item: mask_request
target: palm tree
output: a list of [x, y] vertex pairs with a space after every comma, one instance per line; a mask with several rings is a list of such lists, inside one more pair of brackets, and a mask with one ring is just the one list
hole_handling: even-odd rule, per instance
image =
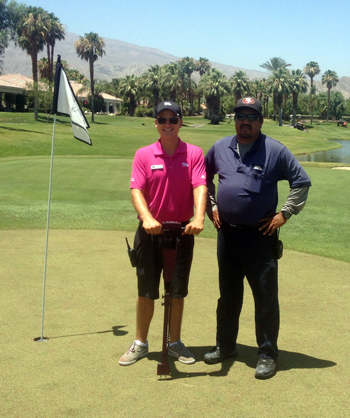
[[36, 121], [38, 118], [38, 98], [37, 94], [38, 86], [38, 52], [43, 50], [47, 33], [48, 33], [48, 14], [44, 9], [30, 6], [26, 8], [26, 14], [19, 23], [17, 29], [18, 41], [18, 45], [30, 55], [32, 62], [33, 90], [34, 88], [34, 117]]
[[211, 64], [207, 58], [204, 58], [200, 57], [198, 61], [194, 64], [196, 64], [195, 70], [199, 72], [201, 78], [206, 72], [207, 72], [210, 70], [211, 66]]
[[191, 77], [192, 73], [196, 70], [196, 65], [194, 59], [187, 56], [187, 57], [182, 58], [179, 62], [181, 68], [182, 66], [182, 71], [187, 75], [189, 83], [188, 94], [188, 100], [192, 108], [193, 101], [192, 98], [191, 86], [192, 82]]
[[45, 79], [49, 80], [49, 62], [47, 58], [43, 57], [38, 61], [38, 65], [39, 75], [40, 80]]
[[330, 97], [330, 90], [334, 87], [335, 87], [339, 80], [339, 79], [336, 72], [331, 70], [327, 70], [322, 76], [322, 84], [326, 84], [328, 90], [328, 94], [327, 113], [327, 123], [329, 119]]
[[135, 111], [136, 107], [136, 97], [138, 94], [140, 89], [138, 81], [138, 80], [133, 73], [132, 75], [128, 75], [124, 78], [120, 80], [118, 92], [121, 95], [126, 99], [130, 99], [130, 116], [134, 116]]
[[282, 67], [277, 70], [273, 72], [273, 73], [269, 78], [269, 90], [273, 95], [275, 99], [275, 104], [279, 110], [279, 126], [282, 126], [282, 109], [283, 95], [289, 93], [290, 93], [290, 76], [289, 71], [285, 68]]
[[208, 111], [207, 116], [211, 121], [211, 124], [219, 124], [220, 108], [220, 100], [223, 95], [230, 91], [229, 83], [226, 77], [223, 73], [213, 67], [212, 69], [202, 76], [199, 82], [199, 87], [203, 93], [203, 94], [206, 99], [207, 107]]
[[304, 93], [307, 91], [308, 85], [305, 74], [299, 69], [295, 70], [292, 70], [291, 75], [290, 83], [291, 91], [293, 99], [293, 111], [292, 126], [295, 126], [298, 97], [299, 93]]
[[[259, 66], [267, 70], [272, 73], [279, 70], [279, 69], [283, 69], [286, 70], [286, 67], [290, 66], [292, 64], [287, 64], [287, 62], [283, 59], [279, 57], [273, 57], [268, 61], [261, 65]], [[277, 100], [276, 93], [273, 93], [273, 97], [274, 111], [273, 119], [276, 120]]]
[[[304, 72], [309, 76], [311, 81], [310, 96], [316, 94], [315, 89], [313, 89], [313, 79], [316, 75], [320, 73], [321, 70], [317, 62], [311, 61], [307, 63], [304, 69]], [[310, 99], [310, 103], [311, 121], [311, 125], [313, 121], [313, 108], [314, 100], [311, 96]]]
[[83, 60], [87, 61], [89, 64], [90, 75], [91, 91], [92, 98], [91, 99], [91, 111], [92, 117], [91, 119], [94, 123], [94, 64], [98, 59], [98, 57], [102, 57], [105, 52], [103, 49], [105, 45], [105, 43], [101, 37], [99, 37], [97, 33], [89, 32], [91, 33], [85, 33], [85, 37], [80, 36], [80, 39], [75, 42], [74, 45], [77, 55]]
[[48, 79], [52, 84], [54, 71], [53, 72], [54, 64], [54, 52], [56, 39], [60, 41], [65, 39], [64, 34], [65, 36], [65, 30], [57, 17], [52, 13], [48, 13], [48, 24], [49, 22], [48, 30], [45, 41], [46, 41], [47, 50], [48, 64], [49, 68]]
[[281, 68], [287, 69], [285, 68], [292, 65], [291, 64], [287, 64], [287, 62], [283, 59], [279, 57], [273, 57], [268, 61], [261, 65], [259, 66], [267, 70], [272, 73], [272, 72], [276, 71]]
[[162, 73], [161, 82], [161, 94], [164, 99], [168, 98], [173, 101], [176, 102], [178, 96], [181, 95], [181, 92], [184, 86], [188, 87], [188, 79], [180, 66], [178, 62], [172, 62], [169, 64], [164, 65], [161, 69]]
[[152, 95], [153, 99], [153, 117], [156, 118], [156, 112], [159, 101], [159, 96], [160, 92], [162, 75], [161, 71], [161, 67], [159, 65], [155, 65], [150, 67], [144, 75], [144, 80], [143, 78], [144, 83], [143, 88]]
[[239, 99], [248, 94], [249, 94], [250, 90], [250, 83], [246, 73], [240, 70], [235, 72], [229, 80], [231, 84], [231, 89], [235, 97], [236, 102], [236, 104]]

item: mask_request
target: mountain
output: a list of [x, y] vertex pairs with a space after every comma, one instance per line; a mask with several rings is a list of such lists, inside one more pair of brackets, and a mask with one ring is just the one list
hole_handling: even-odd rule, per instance
[[[163, 65], [180, 59], [180, 58], [154, 48], [144, 47], [113, 39], [103, 38], [105, 42], [105, 50], [106, 54], [95, 63], [95, 78], [98, 79], [111, 81], [112, 78], [119, 78], [129, 74], [142, 75], [152, 65]], [[21, 74], [27, 76], [31, 76], [31, 58], [22, 50], [11, 43], [6, 50], [3, 59], [3, 74]], [[89, 77], [89, 70], [87, 62], [79, 58], [75, 52], [74, 43], [80, 36], [70, 33], [66, 33], [65, 40], [56, 43], [55, 50], [55, 56], [60, 53], [61, 59], [68, 62], [70, 68], [79, 70], [85, 76]], [[220, 70], [229, 77], [236, 71], [240, 69], [244, 70], [250, 78], [260, 78], [268, 76], [266, 72], [248, 70], [236, 67], [212, 62], [212, 66]], [[39, 59], [46, 56], [46, 51], [39, 52]], [[194, 79], [199, 79], [199, 76], [195, 74]]]
[[[105, 50], [106, 54], [96, 62], [94, 66], [95, 72], [95, 78], [110, 81], [114, 78], [120, 78], [130, 74], [141, 75], [152, 65], [163, 65], [180, 59], [180, 58], [154, 48], [142, 47], [122, 41], [107, 38], [103, 38], [105, 42]], [[18, 47], [17, 48], [12, 42], [6, 50], [3, 59], [2, 74], [21, 74], [27, 76], [31, 76], [31, 57]], [[74, 42], [79, 39], [79, 35], [70, 33], [66, 33], [65, 40], [56, 43], [55, 52], [55, 56], [61, 55], [61, 59], [67, 61], [71, 69], [76, 69], [87, 77], [89, 77], [89, 70], [88, 63], [77, 56], [74, 46]], [[212, 66], [221, 71], [229, 77], [236, 71], [243, 70], [251, 80], [253, 79], [268, 78], [269, 72], [252, 70], [211, 62]], [[350, 98], [350, 77], [342, 77], [339, 81], [338, 85], [332, 90], [336, 91], [341, 91], [346, 98]], [[322, 85], [320, 81], [314, 81], [318, 92], [327, 91], [326, 87]], [[194, 72], [193, 77], [195, 81], [199, 81], [199, 74]], [[46, 56], [46, 51], [39, 52], [39, 59]]]

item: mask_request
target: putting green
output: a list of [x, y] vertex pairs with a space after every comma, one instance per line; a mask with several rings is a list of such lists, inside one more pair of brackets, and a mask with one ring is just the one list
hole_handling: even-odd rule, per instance
[[281, 318], [279, 371], [275, 377], [267, 381], [255, 380], [254, 373], [257, 356], [254, 333], [253, 305], [251, 293], [247, 285], [238, 342], [239, 357], [217, 365], [205, 365], [203, 355], [215, 342], [215, 312], [218, 293], [215, 239], [197, 238], [190, 285], [190, 294], [186, 300], [182, 339], [197, 358], [195, 365], [187, 366], [170, 360], [172, 379], [160, 381], [156, 375], [157, 363], [161, 359], [162, 309], [158, 300], [149, 336], [150, 352], [148, 357], [129, 367], [118, 366], [118, 359], [134, 339], [136, 286], [135, 274], [126, 255], [125, 236], [132, 241], [134, 233], [110, 231], [51, 230], [49, 236], [44, 335], [50, 339], [46, 342], [33, 342], [34, 337], [40, 337], [45, 238], [45, 230], [1, 230], [0, 235], [0, 273], [2, 300], [1, 330], [1, 413], [5, 417], [129, 417], [138, 415], [145, 417], [297, 417], [346, 417], [349, 406], [350, 366], [348, 343], [349, 293], [349, 263], [287, 250], [280, 262], [280, 290]]

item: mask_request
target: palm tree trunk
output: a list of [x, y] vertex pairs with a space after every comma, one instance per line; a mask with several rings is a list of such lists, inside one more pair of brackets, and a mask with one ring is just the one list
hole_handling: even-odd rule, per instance
[[[312, 126], [313, 120], [313, 102], [310, 107], [311, 113], [311, 118], [310, 122]], [[311, 80], [310, 95], [313, 94], [313, 77], [310, 77]]]
[[47, 45], [47, 49], [48, 65], [48, 79], [51, 84], [51, 63], [50, 46], [48, 42]]
[[292, 122], [292, 126], [295, 126], [296, 120], [297, 103], [298, 95], [294, 93], [293, 94], [293, 113]]
[[38, 80], [37, 59], [37, 52], [35, 48], [34, 47], [31, 55], [32, 63], [33, 88], [34, 98], [34, 118], [37, 122], [38, 118]]
[[327, 124], [329, 120], [329, 115], [330, 99], [330, 88], [328, 88], [328, 96], [327, 111]]
[[156, 112], [159, 100], [159, 90], [154, 90], [153, 95], [153, 118], [157, 117], [156, 116]]
[[279, 108], [279, 126], [282, 126], [283, 125], [282, 120], [282, 105], [280, 105]]
[[273, 120], [276, 121], [277, 105], [277, 101], [276, 103], [277, 99], [275, 92], [273, 98], [274, 111], [273, 116]]
[[50, 67], [51, 65], [50, 69], [49, 78], [50, 76], [49, 80], [51, 84], [53, 81], [53, 74], [54, 60], [54, 56], [55, 40], [54, 42], [51, 46], [51, 58]]
[[90, 75], [91, 93], [91, 121], [94, 122], [94, 71], [92, 58], [91, 57], [89, 61], [90, 67]]

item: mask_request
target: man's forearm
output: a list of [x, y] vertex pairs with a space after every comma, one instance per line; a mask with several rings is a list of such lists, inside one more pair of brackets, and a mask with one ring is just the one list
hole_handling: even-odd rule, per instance
[[207, 187], [204, 185], [197, 187], [193, 189], [194, 200], [195, 210], [195, 215], [194, 219], [204, 222], [206, 206], [207, 204]]
[[162, 227], [160, 223], [154, 218], [150, 212], [146, 201], [141, 190], [137, 189], [131, 189], [131, 197], [132, 203], [140, 219], [143, 223], [143, 227], [148, 234], [152, 234], [154, 235], [162, 233]]
[[207, 179], [207, 187], [208, 191], [207, 198], [206, 211], [209, 217], [210, 217], [213, 211], [217, 210], [217, 204], [215, 196], [215, 192], [216, 190], [215, 185], [212, 181], [208, 181]]
[[147, 202], [146, 201], [141, 190], [137, 189], [131, 189], [131, 197], [132, 203], [139, 217], [142, 221], [145, 221], [146, 219], [153, 218], [148, 208]]
[[285, 203], [282, 208], [282, 211], [285, 211], [293, 215], [297, 215], [304, 207], [308, 196], [309, 187], [304, 187], [300, 188], [294, 188], [290, 189], [290, 192], [286, 202]]

